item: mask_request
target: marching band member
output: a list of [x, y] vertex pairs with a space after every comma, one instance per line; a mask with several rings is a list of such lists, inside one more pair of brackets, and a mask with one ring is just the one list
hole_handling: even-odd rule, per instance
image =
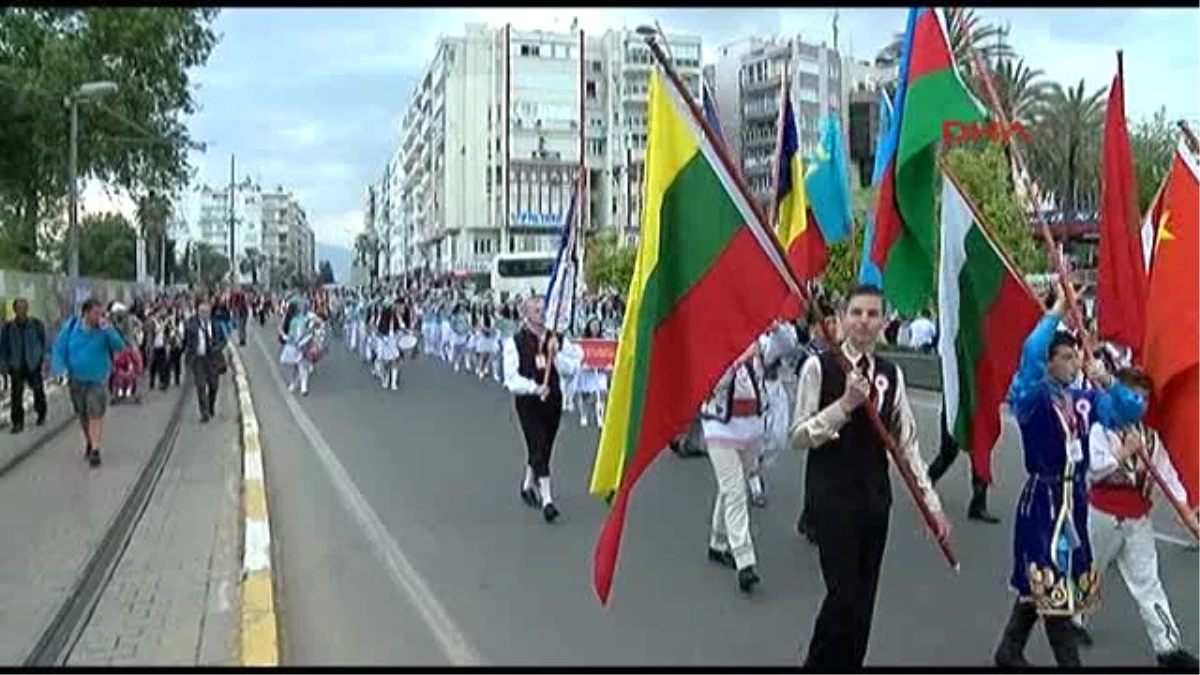
[[1027, 478], [1019, 500], [1014, 525], [1014, 555], [1011, 584], [1018, 594], [994, 657], [997, 667], [1027, 667], [1023, 652], [1032, 629], [1041, 616], [1058, 667], [1080, 667], [1077, 637], [1070, 618], [1093, 603], [1097, 586], [1088, 531], [1087, 475], [1089, 455], [1089, 431], [1093, 421], [1109, 428], [1122, 428], [1136, 421], [1144, 411], [1144, 402], [1131, 389], [1113, 380], [1098, 360], [1088, 361], [1087, 376], [1099, 389], [1078, 389], [1070, 386], [1080, 371], [1078, 341], [1072, 334], [1058, 330], [1068, 305], [1061, 291], [1050, 311], [1039, 322], [1023, 346], [1020, 363], [1008, 393], [1008, 404], [1020, 428]]
[[465, 367], [469, 369], [468, 356], [468, 343], [470, 335], [470, 316], [465, 305], [459, 302], [451, 316], [450, 327], [451, 331], [450, 342], [450, 360], [456, 373]]
[[476, 355], [476, 371], [481, 379], [494, 378], [498, 370], [495, 358], [496, 354], [499, 350], [499, 342], [495, 327], [494, 310], [490, 304], [485, 304], [476, 318], [476, 335], [474, 343], [474, 348]]
[[376, 323], [377, 328], [379, 377], [382, 387], [386, 389], [397, 390], [399, 377], [398, 364], [401, 355], [398, 343], [400, 336], [401, 328], [394, 304], [385, 303], [380, 306], [377, 316]]
[[[594, 409], [598, 427], [602, 427], [604, 420], [604, 414], [608, 380], [608, 374], [606, 370], [582, 365], [575, 379], [574, 392], [579, 398], [580, 421], [582, 426], [588, 427], [587, 402], [591, 401]], [[597, 317], [593, 317], [586, 323], [581, 337], [587, 339], [602, 339], [602, 331], [601, 320]]]
[[750, 518], [747, 501], [747, 485], [750, 476], [756, 473], [765, 433], [764, 413], [763, 366], [756, 341], [726, 370], [701, 408], [700, 414], [705, 440], [717, 487], [712, 514], [708, 554], [709, 559], [735, 570], [737, 582], [741, 591], [748, 593], [761, 581], [756, 571], [756, 556], [750, 529]]
[[[1098, 582], [1114, 562], [1135, 603], [1160, 666], [1196, 671], [1200, 664], [1195, 657], [1184, 649], [1160, 578], [1153, 525], [1151, 521], [1153, 478], [1137, 451], [1143, 448], [1174, 499], [1186, 504], [1186, 492], [1157, 433], [1139, 421], [1113, 431], [1093, 422], [1089, 432], [1090, 464], [1087, 475], [1090, 482], [1088, 527]], [[1135, 368], [1122, 368], [1116, 375], [1118, 380], [1145, 401], [1154, 387], [1148, 376]], [[1191, 527], [1197, 527], [1196, 513], [1188, 512]]]
[[553, 523], [560, 513], [553, 502], [550, 477], [550, 466], [552, 451], [562, 414], [562, 393], [560, 376], [571, 376], [578, 367], [565, 350], [560, 352], [560, 339], [546, 328], [542, 298], [534, 296], [523, 301], [522, 312], [524, 323], [514, 335], [505, 341], [503, 351], [505, 386], [515, 397], [515, 406], [527, 449], [526, 464], [520, 494], [523, 501], [532, 508], [541, 508], [545, 522]]
[[319, 349], [318, 330], [320, 319], [310, 311], [308, 299], [294, 299], [288, 306], [279, 330], [279, 338], [283, 346], [279, 360], [288, 370], [289, 379], [288, 392], [294, 392], [298, 385], [302, 395], [307, 396], [309, 392], [309, 379], [315, 360], [319, 359]]

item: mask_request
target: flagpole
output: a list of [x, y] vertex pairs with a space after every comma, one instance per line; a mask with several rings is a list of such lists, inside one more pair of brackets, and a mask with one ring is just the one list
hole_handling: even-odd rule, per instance
[[[1052, 266], [1056, 269], [1060, 288], [1067, 302], [1071, 318], [1075, 324], [1084, 347], [1084, 363], [1094, 360], [1094, 339], [1082, 319], [1073, 285], [1069, 280], [1067, 267], [1054, 242], [1047, 224], [1036, 207], [1039, 202], [1036, 192], [1028, 188], [1026, 193], [1034, 199], [1034, 211], [1039, 223], [1043, 241]], [[1137, 451], [1139, 457], [1148, 468], [1151, 475], [1193, 537], [1200, 538], [1200, 533], [1193, 526], [1189, 517], [1190, 512], [1175, 499], [1147, 454], [1145, 448], [1139, 447]], [[1008, 121], [989, 71], [981, 65], [978, 55], [971, 51], [972, 67], [983, 82], [988, 96], [1001, 123], [1007, 128]], [[1007, 143], [1021, 170], [1020, 182], [1031, 181], [1018, 145], [1012, 143], [1010, 138], [1004, 137], [1002, 142]], [[1123, 87], [1123, 51], [1117, 50], [1118, 75]], [[1189, 137], [1186, 125], [1181, 125]]]
[[[781, 272], [785, 274], [785, 282], [812, 310], [827, 344], [836, 344], [821, 313], [819, 305], [811, 301], [811, 295], [792, 267], [781, 244], [773, 232], [762, 225], [766, 220], [751, 195], [740, 175], [733, 171], [734, 163], [700, 110], [677, 73], [669, 63], [653, 36], [646, 36], [647, 45], [662, 71], [688, 108], [691, 115], [714, 150], [725, 171], [729, 174], [734, 185], [757, 219], [757, 223], [746, 223], [749, 228], [764, 228], [765, 240], [771, 243], [782, 262]], [[959, 568], [959, 564], [949, 544], [948, 537], [937, 537], [938, 521], [920, 496], [916, 481], [896, 441], [881, 420], [876, 405], [876, 393], [872, 387], [865, 409], [874, 430], [884, 444], [916, 505], [946, 560], [956, 572]], [[850, 372], [853, 367], [840, 349], [832, 349], [831, 353], [845, 372]]]

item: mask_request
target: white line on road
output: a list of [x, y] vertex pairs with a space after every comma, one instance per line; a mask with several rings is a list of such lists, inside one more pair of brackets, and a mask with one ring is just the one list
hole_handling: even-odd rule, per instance
[[297, 423], [326, 469], [332, 483], [350, 513], [354, 517], [377, 557], [387, 570], [392, 580], [408, 597], [433, 635], [450, 664], [454, 666], [480, 666], [482, 662], [478, 654], [468, 642], [463, 633], [431, 590], [359, 490], [309, 416], [288, 392], [278, 369], [257, 332], [253, 334], [253, 339], [265, 359], [272, 378]]

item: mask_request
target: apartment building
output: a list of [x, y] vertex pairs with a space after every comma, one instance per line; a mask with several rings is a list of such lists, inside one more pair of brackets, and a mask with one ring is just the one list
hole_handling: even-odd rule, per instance
[[199, 210], [193, 240], [205, 243], [221, 253], [230, 261], [234, 280], [240, 283], [247, 283], [252, 279], [240, 271], [239, 264], [249, 249], [263, 250], [263, 215], [262, 188], [248, 178], [233, 186], [233, 198], [231, 203], [229, 186], [218, 188], [204, 186], [200, 188]]
[[201, 187], [198, 212], [191, 239], [209, 244], [231, 260], [235, 282], [251, 283], [255, 275], [248, 270], [244, 273], [240, 266], [251, 250], [261, 255], [257, 276], [259, 284], [288, 283], [288, 279], [272, 278], [293, 270], [307, 277], [315, 271], [314, 251], [306, 253], [305, 246], [314, 250], [313, 234], [307, 223], [307, 216], [293, 195], [280, 186], [273, 191], [266, 190], [248, 178], [234, 186], [232, 257], [231, 253], [229, 188]]
[[[646, 137], [647, 92], [651, 58], [642, 38], [629, 29], [592, 36], [576, 31], [525, 31], [509, 26], [495, 28], [476, 24], [466, 25], [463, 36], [442, 38], [403, 115], [396, 166], [378, 182], [391, 184], [392, 215], [393, 273], [406, 274], [421, 269], [486, 279], [494, 257], [501, 252], [554, 251], [579, 178], [580, 157], [584, 157], [586, 195], [579, 204], [586, 227], [637, 229]], [[668, 43], [684, 80], [698, 94], [700, 79], [700, 38], [668, 35]]]

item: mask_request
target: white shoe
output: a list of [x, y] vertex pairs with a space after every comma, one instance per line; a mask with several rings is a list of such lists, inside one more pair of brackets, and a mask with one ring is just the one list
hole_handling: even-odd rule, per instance
[[587, 417], [583, 416], [581, 416], [581, 426], [585, 428], [588, 427], [588, 421]]
[[288, 391], [289, 393], [297, 391], [296, 390], [297, 386], [295, 382], [293, 381], [288, 384]]

